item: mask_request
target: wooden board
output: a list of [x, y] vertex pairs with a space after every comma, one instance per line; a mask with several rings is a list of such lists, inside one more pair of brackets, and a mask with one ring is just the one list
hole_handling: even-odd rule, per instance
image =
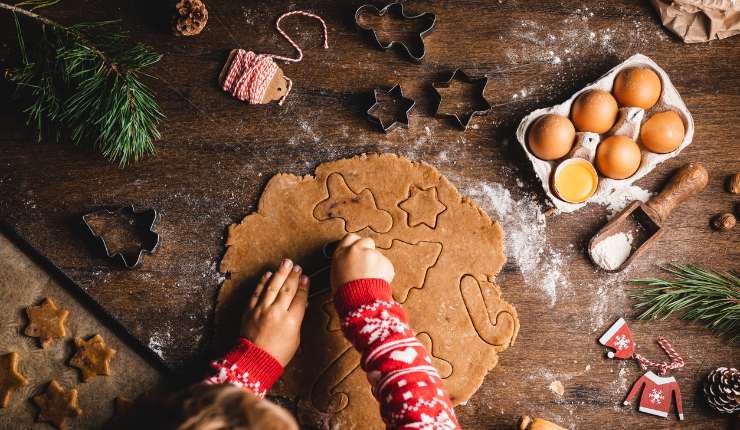
[[[687, 367], [676, 374], [684, 393], [685, 423], [651, 417], [620, 406], [623, 395], [641, 372], [634, 364], [609, 361], [595, 340], [616, 317], [631, 314], [622, 286], [627, 278], [657, 275], [656, 264], [675, 260], [720, 269], [738, 268], [738, 231], [715, 233], [708, 228], [711, 215], [730, 210], [738, 199], [722, 190], [725, 176], [740, 170], [740, 38], [686, 46], [662, 29], [649, 3], [635, 0], [607, 2], [553, 1], [418, 1], [407, 4], [408, 12], [434, 11], [438, 27], [428, 36], [426, 61], [419, 66], [395, 51], [384, 52], [355, 30], [352, 16], [361, 2], [208, 1], [210, 21], [201, 36], [187, 39], [170, 36], [168, 14], [142, 0], [118, 3], [112, 8], [101, 0], [89, 0], [84, 6], [64, 2], [44, 12], [63, 23], [121, 18], [135, 39], [151, 44], [166, 56], [151, 72], [160, 79], [151, 82], [166, 115], [156, 156], [123, 170], [68, 144], [36, 143], [16, 103], [0, 103], [0, 217], [6, 219], [173, 366], [185, 369], [202, 366], [207, 358], [225, 227], [252, 211], [266, 181], [278, 171], [305, 175], [321, 162], [367, 152], [394, 152], [434, 164], [465, 193], [497, 182], [511, 191], [515, 199], [529, 198], [542, 205], [544, 195], [522, 151], [514, 142], [515, 126], [532, 109], [556, 104], [637, 51], [649, 56], [666, 69], [697, 122], [694, 143], [678, 157], [662, 165], [637, 185], [655, 192], [675, 168], [689, 161], [703, 162], [712, 176], [707, 190], [676, 211], [666, 225], [671, 230], [624, 276], [607, 275], [595, 269], [585, 254], [585, 243], [605, 221], [606, 209], [597, 206], [547, 219], [547, 246], [560, 254], [566, 285], [558, 287], [555, 305], [534, 280], [527, 281], [512, 258], [498, 278], [506, 297], [520, 310], [521, 331], [518, 339], [470, 402], [458, 410], [465, 429], [506, 428], [518, 414], [529, 413], [557, 421], [566, 427], [587, 429], [609, 422], [609, 428], [721, 428], [727, 421], [710, 413], [696, 393], [699, 382], [710, 369], [722, 365], [738, 365], [738, 349], [697, 326], [674, 320], [632, 326], [644, 354], [660, 359], [655, 336], [666, 335], [687, 360]], [[286, 9], [311, 9], [328, 20], [331, 49], [320, 49], [320, 30], [315, 22], [298, 18], [286, 19], [285, 28], [305, 50], [304, 62], [282, 66], [295, 85], [284, 106], [248, 106], [229, 97], [216, 86], [216, 78], [229, 50], [236, 47], [285, 54], [293, 52], [271, 27], [274, 19]], [[130, 204], [161, 210], [162, 247], [137, 270], [129, 271], [104, 258], [87, 240], [79, 216], [102, 206]], [[464, 134], [450, 122], [432, 117], [436, 101], [430, 83], [444, 79], [456, 67], [491, 77], [486, 95], [495, 106], [490, 115], [475, 118]], [[389, 87], [398, 82], [417, 103], [408, 128], [385, 135], [364, 117], [374, 87]], [[12, 17], [0, 14], [0, 64], [14, 60]], [[547, 387], [558, 380], [566, 387], [562, 398]], [[12, 89], [1, 80], [0, 97], [5, 101]]]

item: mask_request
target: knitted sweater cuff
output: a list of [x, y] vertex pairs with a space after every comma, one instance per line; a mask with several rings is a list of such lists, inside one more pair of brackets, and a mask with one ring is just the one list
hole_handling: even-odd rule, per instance
[[377, 300], [389, 301], [393, 300], [392, 295], [392, 290], [389, 283], [382, 279], [376, 278], [360, 279], [348, 282], [337, 291], [335, 298], [335, 306], [340, 317], [344, 317], [350, 312], [356, 309], [362, 305], [371, 303]]
[[240, 372], [249, 374], [249, 380], [259, 381], [261, 386], [265, 391], [269, 391], [270, 387], [279, 379], [284, 369], [282, 365], [270, 354], [247, 339], [242, 337], [238, 343], [224, 358], [225, 362], [236, 367]]

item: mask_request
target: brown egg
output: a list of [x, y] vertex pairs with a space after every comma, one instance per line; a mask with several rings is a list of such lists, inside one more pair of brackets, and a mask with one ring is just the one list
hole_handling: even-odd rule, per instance
[[624, 179], [633, 175], [639, 167], [641, 162], [641, 153], [638, 145], [631, 138], [624, 136], [610, 136], [600, 143], [597, 148], [596, 155], [596, 165], [599, 171], [605, 176], [614, 179]]
[[676, 149], [683, 141], [685, 134], [685, 130], [683, 122], [680, 116], [674, 111], [667, 111], [653, 114], [641, 127], [640, 134], [640, 138], [643, 145], [650, 151], [658, 153], [669, 153]]
[[546, 114], [536, 120], [530, 127], [528, 133], [528, 144], [531, 151], [536, 157], [545, 160], [553, 160], [558, 159], [564, 156], [571, 150], [575, 137], [575, 128], [569, 119], [560, 115], [550, 114]]
[[603, 90], [590, 90], [579, 95], [574, 102], [571, 109], [571, 118], [577, 130], [598, 133], [605, 133], [613, 126], [616, 120], [618, 112], [618, 106], [616, 101], [612, 95], [608, 92]]
[[613, 89], [613, 94], [621, 106], [630, 107], [639, 107], [643, 109], [649, 109], [656, 104], [660, 97], [662, 89], [661, 81], [657, 73], [648, 68], [630, 68], [622, 70], [618, 73], [615, 79]]

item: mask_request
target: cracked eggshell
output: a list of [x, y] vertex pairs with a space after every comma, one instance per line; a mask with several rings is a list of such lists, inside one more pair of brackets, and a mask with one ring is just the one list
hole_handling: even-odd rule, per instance
[[[524, 117], [517, 128], [516, 135], [518, 141], [524, 150], [542, 184], [545, 193], [559, 211], [569, 213], [584, 207], [590, 201], [597, 200], [601, 201], [610, 194], [627, 188], [653, 170], [659, 163], [676, 156], [693, 141], [694, 123], [691, 114], [665, 71], [646, 55], [635, 54], [612, 69], [596, 81], [577, 92], [564, 102], [550, 107], [535, 110]], [[626, 107], [620, 109], [616, 124], [605, 134], [588, 133], [588, 144], [580, 147], [577, 156], [592, 160], [599, 142], [611, 135], [620, 135], [629, 137], [639, 143], [640, 128], [644, 121], [654, 113], [673, 110], [680, 116], [685, 128], [685, 134], [683, 140], [676, 150], [666, 154], [653, 153], [641, 146], [641, 163], [637, 171], [627, 179], [616, 180], [600, 176], [597, 190], [591, 198], [583, 203], [569, 203], [559, 199], [551, 188], [551, 175], [557, 164], [553, 161], [545, 161], [537, 158], [529, 150], [526, 139], [527, 131], [530, 125], [541, 116], [547, 114], [555, 114], [568, 117], [575, 99], [584, 92], [595, 89], [612, 91], [615, 77], [621, 70], [636, 67], [648, 67], [655, 71], [661, 79], [662, 89], [660, 98], [656, 104], [646, 112], [642, 108]], [[579, 144], [579, 135], [575, 140]]]

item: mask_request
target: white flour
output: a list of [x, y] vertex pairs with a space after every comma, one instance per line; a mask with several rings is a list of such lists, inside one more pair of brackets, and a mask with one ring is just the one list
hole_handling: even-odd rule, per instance
[[510, 192], [499, 183], [481, 183], [470, 189], [464, 190], [463, 194], [470, 196], [484, 209], [501, 223], [505, 232], [505, 241], [506, 255], [514, 260], [521, 272], [526, 285], [542, 289], [549, 299], [549, 306], [554, 306], [557, 300], [559, 289], [568, 289], [571, 285], [563, 273], [564, 265], [563, 256], [548, 244], [546, 232], [546, 219], [539, 204], [530, 195], [517, 200], [513, 199]]
[[610, 236], [600, 241], [591, 251], [591, 257], [595, 263], [606, 270], [614, 270], [620, 267], [624, 261], [628, 258], [632, 250], [632, 246], [633, 236], [629, 233], [621, 232]]
[[595, 195], [590, 202], [606, 206], [609, 213], [607, 218], [609, 219], [618, 213], [633, 201], [637, 200], [645, 202], [654, 194], [637, 186], [633, 185], [620, 191], [616, 191], [610, 194], [599, 196]]

